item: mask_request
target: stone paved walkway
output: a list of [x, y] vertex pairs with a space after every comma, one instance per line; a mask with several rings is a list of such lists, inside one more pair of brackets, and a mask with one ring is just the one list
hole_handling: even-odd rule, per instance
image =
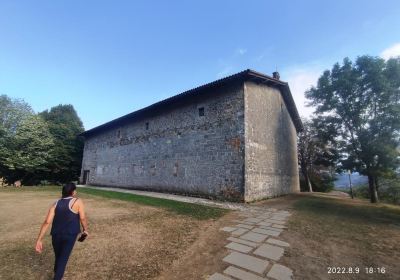
[[286, 280], [292, 280], [292, 270], [289, 268], [278, 263], [289, 244], [278, 238], [282, 231], [286, 229], [285, 225], [287, 218], [291, 215], [288, 211], [249, 205], [241, 203], [218, 202], [206, 199], [170, 194], [144, 191], [132, 190], [120, 188], [112, 188], [81, 185], [77, 187], [83, 187], [135, 194], [154, 197], [218, 207], [235, 210], [240, 210], [241, 219], [234, 221], [232, 226], [222, 228], [223, 231], [230, 232], [231, 236], [227, 238], [227, 243], [225, 247], [229, 250], [229, 254], [222, 260], [230, 266], [222, 272], [216, 272], [207, 279], [212, 280], [231, 280], [235, 279], [246, 280], [261, 280], [265, 279]]
[[246, 280], [261, 280], [266, 279], [287, 280], [291, 280], [293, 274], [291, 269], [278, 263], [289, 244], [279, 238], [282, 231], [286, 229], [285, 223], [291, 214], [288, 211], [271, 208], [253, 207], [241, 211], [240, 215], [242, 219], [233, 221], [237, 224], [227, 227], [221, 228], [222, 231], [230, 232], [231, 236], [227, 238], [227, 243], [225, 247], [229, 250], [229, 254], [222, 260], [230, 266], [222, 272], [216, 272], [207, 279], [211, 280], [231, 280], [235, 279]]

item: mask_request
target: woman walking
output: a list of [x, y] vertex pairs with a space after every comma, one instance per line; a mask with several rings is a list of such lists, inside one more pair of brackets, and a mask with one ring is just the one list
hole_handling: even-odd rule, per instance
[[80, 228], [80, 224], [82, 224], [83, 234], [88, 234], [87, 229], [87, 220], [85, 216], [84, 204], [82, 200], [76, 197], [76, 185], [72, 183], [64, 184], [62, 191], [62, 198], [55, 202], [49, 210], [44, 222], [41, 227], [39, 235], [36, 242], [36, 252], [41, 253], [43, 249], [42, 240], [50, 224], [52, 223], [51, 235], [52, 237], [52, 244], [55, 256], [54, 273], [54, 280], [58, 280], [62, 279], [70, 255], [78, 235], [81, 231]]

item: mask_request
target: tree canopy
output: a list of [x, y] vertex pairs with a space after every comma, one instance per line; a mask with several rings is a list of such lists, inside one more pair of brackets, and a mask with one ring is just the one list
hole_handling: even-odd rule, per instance
[[83, 142], [78, 135], [84, 131], [82, 123], [72, 105], [59, 105], [54, 107], [39, 114], [35, 114], [30, 106], [24, 101], [17, 99], [13, 99], [5, 95], [0, 95], [0, 177], [4, 177], [8, 183], [12, 183], [17, 180], [22, 180], [24, 184], [35, 184], [42, 180], [45, 180], [57, 183], [62, 183], [76, 180], [79, 176], [82, 157], [83, 146]]
[[379, 185], [378, 178], [383, 176], [387, 177], [393, 175], [399, 165], [400, 123], [400, 58], [386, 61], [378, 57], [362, 56], [356, 59], [355, 64], [346, 57], [342, 64], [336, 63], [331, 70], [325, 71], [318, 81], [317, 85], [306, 92], [306, 97], [311, 100], [310, 104], [316, 107], [317, 118], [329, 128], [328, 135], [335, 139], [342, 157], [342, 168], [356, 171], [368, 176], [371, 202], [378, 202], [377, 189]]
[[83, 125], [75, 110], [72, 105], [58, 105], [39, 114], [47, 123], [49, 127], [49, 130], [54, 139], [55, 146], [52, 152], [51, 158], [48, 162], [48, 166], [49, 172], [46, 177], [53, 181], [65, 182], [77, 180], [79, 176], [83, 150], [83, 140], [78, 135], [84, 131]]

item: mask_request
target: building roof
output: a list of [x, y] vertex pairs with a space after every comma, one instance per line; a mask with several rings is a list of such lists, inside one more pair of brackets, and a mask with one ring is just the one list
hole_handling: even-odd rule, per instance
[[280, 90], [296, 129], [298, 132], [302, 130], [303, 126], [295, 104], [287, 82], [282, 81], [253, 70], [248, 69], [243, 71], [221, 79], [203, 85], [189, 90], [156, 103], [118, 118], [86, 131], [79, 135], [86, 137], [94, 135], [120, 125], [145, 117], [150, 116], [168, 107], [179, 104], [181, 102], [196, 96], [200, 93], [212, 88], [238, 81], [253, 81], [276, 87]]

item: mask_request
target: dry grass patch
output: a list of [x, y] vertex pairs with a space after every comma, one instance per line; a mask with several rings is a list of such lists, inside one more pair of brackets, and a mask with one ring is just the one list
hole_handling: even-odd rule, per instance
[[[294, 275], [301, 279], [396, 279], [400, 273], [400, 207], [381, 204], [373, 205], [368, 202], [360, 200], [353, 200], [346, 198], [331, 198], [325, 195], [309, 195], [305, 196], [297, 196], [295, 200], [290, 199], [293, 214], [290, 218], [288, 231], [283, 232], [282, 239], [290, 243], [291, 247], [285, 253], [285, 257], [281, 260], [294, 270]], [[357, 266], [361, 272], [357, 274], [328, 274], [328, 267], [335, 267], [346, 268], [347, 273], [350, 267], [354, 270]], [[380, 273], [376, 270], [371, 274], [366, 273], [366, 267], [384, 268], [386, 273]]]
[[[151, 279], [156, 277], [166, 270], [181, 257], [187, 254], [187, 249], [195, 244], [204, 227], [213, 229], [219, 221], [212, 219], [199, 220], [189, 215], [179, 215], [167, 209], [148, 206], [130, 202], [104, 198], [86, 194], [80, 194], [85, 202], [90, 224], [90, 238], [82, 243], [77, 242], [68, 264], [65, 279]], [[48, 235], [44, 241], [44, 251], [40, 256], [34, 252], [34, 244], [41, 224], [49, 206], [57, 199], [58, 193], [54, 189], [38, 190], [0, 190], [0, 233], [2, 237], [0, 241], [0, 279], [51, 279], [54, 259], [51, 244], [51, 240]]]

